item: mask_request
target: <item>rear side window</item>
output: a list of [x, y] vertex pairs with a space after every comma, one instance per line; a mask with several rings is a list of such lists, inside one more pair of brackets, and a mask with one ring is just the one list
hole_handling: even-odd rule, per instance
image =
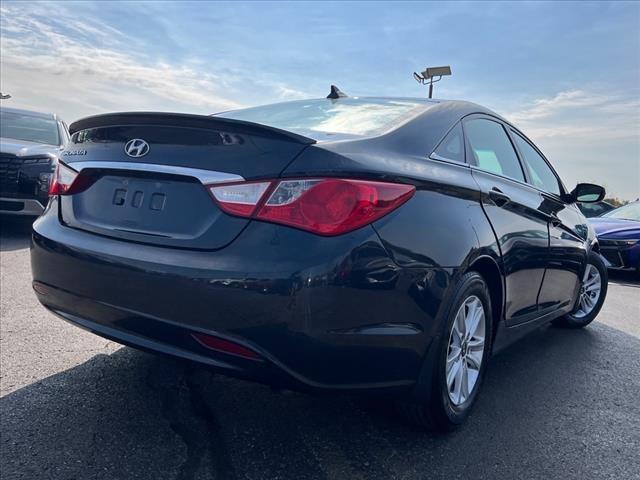
[[542, 156], [523, 138], [515, 132], [513, 132], [516, 143], [521, 153], [529, 171], [531, 179], [531, 183], [541, 190], [560, 195], [560, 187], [557, 178]]
[[445, 137], [438, 146], [434, 152], [434, 154], [443, 159], [464, 163], [465, 159], [464, 150], [464, 139], [462, 127], [459, 122]]
[[502, 125], [494, 121], [483, 119], [473, 119], [465, 122], [465, 132], [471, 148], [473, 162], [480, 168], [489, 172], [494, 173], [515, 179], [524, 182], [524, 175], [515, 151]]

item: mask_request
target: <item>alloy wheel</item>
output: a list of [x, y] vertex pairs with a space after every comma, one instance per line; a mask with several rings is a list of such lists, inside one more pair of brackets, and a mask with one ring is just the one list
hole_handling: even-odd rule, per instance
[[479, 377], [484, 354], [485, 334], [485, 328], [486, 324], [483, 304], [477, 296], [473, 295], [468, 297], [460, 307], [455, 317], [450, 334], [446, 362], [446, 380], [449, 398], [453, 404], [457, 406], [462, 404], [469, 398]]
[[582, 318], [590, 314], [597, 304], [601, 293], [602, 283], [601, 275], [596, 267], [589, 263], [586, 268], [580, 292], [578, 310], [572, 315], [577, 318]]

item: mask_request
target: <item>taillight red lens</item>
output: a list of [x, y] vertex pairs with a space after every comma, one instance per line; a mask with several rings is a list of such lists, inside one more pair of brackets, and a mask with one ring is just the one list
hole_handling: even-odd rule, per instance
[[323, 235], [337, 235], [357, 229], [382, 217], [409, 199], [415, 190], [414, 186], [406, 185], [343, 179], [325, 179], [321, 180], [300, 180], [282, 181], [267, 201], [257, 213], [256, 218], [292, 226]]
[[[211, 191], [223, 210], [232, 214], [290, 226], [327, 236], [339, 235], [359, 228], [384, 216], [408, 200], [415, 191], [415, 187], [409, 185], [346, 179], [302, 179], [271, 182], [248, 183], [211, 187]], [[269, 190], [268, 200], [263, 200]]]
[[61, 162], [57, 162], [56, 169], [51, 181], [49, 191], [49, 196], [62, 195], [70, 195], [81, 192], [87, 188], [93, 183], [93, 179], [87, 176], [81, 175], [76, 171]]

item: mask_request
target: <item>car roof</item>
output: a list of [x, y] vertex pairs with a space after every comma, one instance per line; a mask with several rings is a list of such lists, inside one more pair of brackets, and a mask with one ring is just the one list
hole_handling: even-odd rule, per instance
[[59, 119], [57, 115], [53, 113], [48, 113], [16, 108], [1, 106], [0, 111], [4, 111], [33, 117], [50, 119], [57, 120]]
[[[508, 123], [510, 123], [500, 115], [488, 108], [478, 104], [469, 101], [459, 100], [437, 99], [405, 98], [408, 100], [419, 102], [424, 102], [426, 106], [431, 107], [436, 106], [439, 108], [426, 108], [425, 113], [434, 113], [445, 110], [454, 116], [461, 118], [470, 114], [479, 113], [485, 114], [496, 117]], [[396, 98], [389, 98], [390, 100], [394, 100]]]
[[[435, 122], [451, 126], [460, 119], [468, 115], [481, 113], [495, 117], [511, 125], [509, 121], [490, 109], [475, 103], [461, 100], [433, 99], [418, 97], [376, 97], [343, 97], [334, 101], [340, 102], [344, 99], [354, 98], [357, 99], [368, 99], [376, 101], [409, 101], [424, 104], [424, 109], [416, 115], [409, 119], [407, 123], [414, 121], [434, 123]], [[402, 127], [404, 122], [402, 122], [392, 127], [392, 131]]]
[[461, 105], [465, 104], [469, 106], [486, 108], [472, 102], [454, 99], [443, 99], [431, 98], [417, 97], [401, 96], [403, 97], [395, 96], [356, 96], [352, 97], [343, 97], [337, 100], [352, 98], [367, 99], [398, 101], [410, 101], [418, 103], [424, 103], [425, 105], [438, 104], [457, 104]]
[[[458, 111], [463, 116], [473, 113], [484, 113], [501, 118], [497, 113], [485, 107], [475, 103], [461, 100], [445, 99], [432, 99], [420, 97], [406, 97], [384, 96], [355, 96], [353, 97], [342, 97], [338, 99], [326, 99], [334, 102], [338, 102], [351, 99], [382, 101], [407, 101], [424, 104], [424, 112], [428, 111], [432, 107], [438, 105], [445, 108]], [[323, 99], [314, 99], [317, 100], [325, 100]]]

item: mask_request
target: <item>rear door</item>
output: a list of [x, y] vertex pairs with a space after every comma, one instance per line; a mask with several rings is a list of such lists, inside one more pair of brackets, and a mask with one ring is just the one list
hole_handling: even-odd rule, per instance
[[106, 115], [82, 120], [71, 126], [74, 135], [60, 158], [64, 163], [78, 172], [90, 186], [80, 193], [60, 197], [60, 219], [67, 226], [122, 240], [181, 248], [212, 250], [222, 248], [233, 240], [250, 220], [226, 214], [219, 208], [207, 189], [207, 185], [278, 177], [281, 171], [313, 140], [269, 127], [234, 120], [192, 115], [131, 113]]
[[496, 119], [483, 115], [474, 115], [465, 119], [463, 125], [467, 142], [468, 159], [472, 167], [472, 173], [480, 187], [483, 207], [494, 229], [504, 264], [505, 280], [505, 318], [508, 324], [520, 323], [536, 317], [538, 312], [537, 299], [544, 275], [549, 245], [547, 216], [542, 210], [543, 199], [539, 191], [526, 183], [525, 173], [503, 123]]
[[588, 228], [586, 221], [575, 204], [568, 204], [562, 200], [563, 187], [556, 174], [539, 151], [523, 135], [511, 128], [510, 132], [527, 172], [528, 182], [540, 191], [543, 200], [542, 209], [549, 217], [550, 248], [546, 271], [538, 299], [539, 307], [544, 310], [562, 308], [571, 304], [576, 297], [580, 284], [580, 276], [586, 261], [586, 253], [585, 242], [587, 238]]

